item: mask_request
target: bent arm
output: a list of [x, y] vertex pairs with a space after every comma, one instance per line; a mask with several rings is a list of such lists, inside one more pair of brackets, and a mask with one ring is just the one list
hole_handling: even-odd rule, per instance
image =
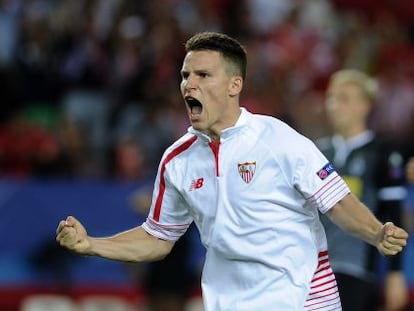
[[377, 236], [383, 225], [364, 204], [354, 195], [351, 193], [346, 196], [327, 212], [327, 216], [337, 225], [346, 232], [359, 238], [372, 245], [376, 246], [376, 242]]
[[90, 238], [90, 248], [89, 255], [97, 256], [109, 259], [132, 262], [143, 262], [160, 260], [166, 257], [172, 250], [174, 243], [170, 241], [162, 240], [149, 234], [141, 227], [137, 227], [126, 231], [122, 232], [111, 237], [101, 238]]
[[366, 206], [354, 195], [351, 193], [346, 196], [327, 212], [328, 217], [341, 228], [348, 233], [355, 236], [376, 247], [384, 255], [394, 255], [400, 252], [406, 244], [408, 236], [407, 232], [391, 223], [382, 224]]
[[96, 256], [109, 259], [121, 261], [136, 262], [156, 261], [162, 259], [170, 253], [175, 243], [171, 241], [162, 240], [154, 236], [149, 234], [141, 227], [136, 227], [109, 237], [100, 238], [90, 237], [85, 228], [75, 217], [69, 216], [67, 219], [60, 222], [56, 231], [56, 240], [64, 247], [79, 254], [84, 255]]

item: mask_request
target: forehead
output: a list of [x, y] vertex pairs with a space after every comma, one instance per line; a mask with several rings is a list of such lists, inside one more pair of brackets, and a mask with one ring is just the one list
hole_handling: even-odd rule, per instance
[[361, 86], [356, 82], [352, 81], [346, 81], [348, 82], [339, 83], [335, 83], [331, 85], [328, 91], [328, 93], [332, 94], [339, 93], [351, 94], [360, 93], [363, 91]]
[[204, 50], [200, 51], [191, 51], [187, 53], [185, 57], [183, 62], [182, 69], [187, 71], [190, 70], [211, 70], [221, 68], [223, 64], [223, 58], [218, 51]]

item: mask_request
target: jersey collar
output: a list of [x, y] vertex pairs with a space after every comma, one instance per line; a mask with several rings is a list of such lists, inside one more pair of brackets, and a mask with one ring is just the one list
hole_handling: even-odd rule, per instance
[[344, 146], [347, 148], [345, 149], [352, 150], [358, 148], [365, 145], [373, 140], [375, 135], [374, 135], [373, 131], [369, 130], [367, 130], [354, 137], [347, 139], [345, 139], [339, 135], [334, 135], [333, 138], [333, 143], [335, 147]]
[[352, 151], [369, 143], [374, 139], [374, 134], [371, 130], [367, 130], [352, 138], [346, 140], [339, 135], [334, 135], [332, 138], [332, 143], [335, 150], [334, 161], [335, 165], [339, 167], [343, 166], [345, 163], [347, 158]]

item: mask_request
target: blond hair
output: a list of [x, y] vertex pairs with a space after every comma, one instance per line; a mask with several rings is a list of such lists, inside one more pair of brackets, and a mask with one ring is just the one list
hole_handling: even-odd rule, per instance
[[365, 73], [361, 71], [354, 69], [343, 69], [334, 73], [331, 77], [329, 81], [328, 88], [328, 94], [331, 89], [339, 85], [347, 83], [353, 83], [357, 85], [361, 88], [363, 94], [367, 100], [372, 101], [374, 100], [377, 94], [378, 90], [378, 84], [376, 80]]

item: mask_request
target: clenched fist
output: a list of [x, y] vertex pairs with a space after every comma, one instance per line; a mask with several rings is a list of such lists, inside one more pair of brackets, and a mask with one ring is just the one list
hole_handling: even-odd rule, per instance
[[383, 225], [382, 229], [378, 235], [378, 242], [377, 247], [381, 254], [387, 256], [394, 255], [402, 251], [403, 248], [407, 245], [408, 233], [404, 230], [396, 226], [391, 222], [388, 222]]
[[87, 232], [83, 225], [73, 216], [68, 216], [66, 220], [62, 220], [59, 224], [56, 231], [56, 241], [60, 243], [60, 245], [70, 250], [80, 254], [88, 254], [90, 247], [90, 240], [88, 236]]

